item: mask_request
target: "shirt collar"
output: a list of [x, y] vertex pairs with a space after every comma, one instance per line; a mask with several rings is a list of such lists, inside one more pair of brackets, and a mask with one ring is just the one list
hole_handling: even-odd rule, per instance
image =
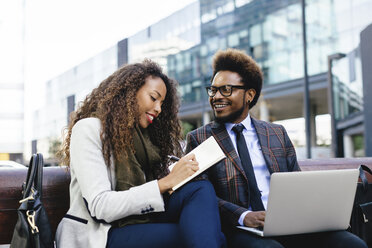
[[[251, 118], [249, 112], [248, 115], [240, 124], [244, 125], [245, 129], [248, 130], [252, 130], [255, 128], [252, 125], [252, 123]], [[231, 132], [232, 128], [238, 123], [225, 123], [225, 127], [228, 132]]]

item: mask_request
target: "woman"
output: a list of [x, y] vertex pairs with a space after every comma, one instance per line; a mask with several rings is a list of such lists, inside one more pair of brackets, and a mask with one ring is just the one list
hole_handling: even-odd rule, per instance
[[191, 182], [171, 194], [168, 193], [172, 187], [198, 170], [198, 164], [193, 154], [180, 159], [170, 173], [167, 168], [169, 154], [180, 155], [181, 151], [179, 143], [181, 130], [177, 116], [178, 102], [175, 83], [165, 75], [156, 63], [146, 60], [142, 63], [123, 66], [101, 83], [85, 100], [72, 117], [62, 151], [64, 163], [70, 165], [71, 178], [70, 191], [70, 209], [59, 225], [56, 234], [57, 247], [220, 247], [225, 245], [225, 240], [220, 227], [218, 208], [213, 187], [206, 181]]

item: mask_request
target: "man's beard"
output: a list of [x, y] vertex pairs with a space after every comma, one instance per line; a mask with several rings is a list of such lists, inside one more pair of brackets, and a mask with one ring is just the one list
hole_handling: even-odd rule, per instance
[[213, 111], [214, 119], [217, 122], [222, 124], [225, 123], [232, 123], [240, 117], [243, 112], [245, 108], [244, 104], [242, 107], [242, 108], [239, 109], [234, 112], [233, 112], [226, 116], [221, 117], [217, 117], [215, 113], [215, 111]]
[[214, 118], [216, 122], [223, 124], [224, 123], [232, 123], [238, 119], [242, 114], [246, 107], [245, 95], [244, 94], [243, 101], [243, 106], [239, 109], [234, 112], [233, 112], [228, 115], [224, 117], [218, 117], [215, 115], [215, 111], [213, 111]]

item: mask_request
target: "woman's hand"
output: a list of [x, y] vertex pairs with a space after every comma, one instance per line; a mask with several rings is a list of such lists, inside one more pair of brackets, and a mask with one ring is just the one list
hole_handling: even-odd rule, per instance
[[198, 162], [197, 162], [194, 154], [189, 154], [189, 155], [182, 157], [175, 165], [170, 173], [165, 177], [159, 180], [158, 181], [159, 188], [161, 193], [163, 193], [170, 190], [171, 188], [179, 183], [188, 177], [192, 175], [198, 170], [199, 170]]

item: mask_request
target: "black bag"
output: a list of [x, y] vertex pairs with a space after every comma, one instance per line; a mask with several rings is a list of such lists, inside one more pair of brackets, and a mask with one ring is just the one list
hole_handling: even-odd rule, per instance
[[368, 183], [367, 176], [366, 178], [365, 172], [369, 172], [372, 176], [372, 172], [366, 165], [361, 165], [359, 169], [361, 182], [357, 184], [357, 189], [354, 202], [350, 225], [351, 225], [351, 232], [355, 234], [361, 238], [366, 242], [369, 247], [372, 247], [372, 183]]
[[47, 214], [41, 202], [42, 194], [43, 159], [42, 154], [34, 154], [31, 159], [29, 165], [26, 182], [22, 186], [22, 190], [23, 199], [19, 201], [21, 204], [17, 211], [18, 215], [18, 219], [14, 231], [10, 246], [12, 248], [50, 248], [54, 247], [53, 237]]

